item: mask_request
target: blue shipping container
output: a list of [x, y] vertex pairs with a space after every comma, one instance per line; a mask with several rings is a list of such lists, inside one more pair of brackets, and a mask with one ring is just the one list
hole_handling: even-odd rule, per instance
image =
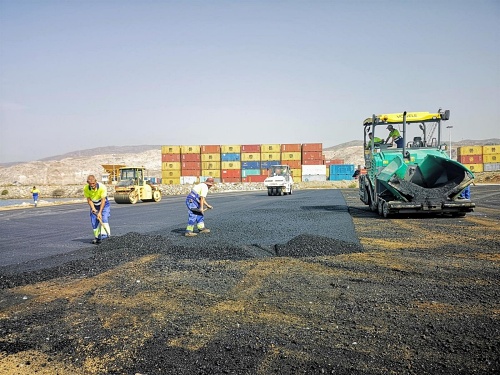
[[339, 174], [335, 175], [330, 175], [329, 178], [330, 181], [336, 181], [349, 180], [353, 180], [352, 174]]
[[245, 162], [241, 162], [241, 169], [260, 169], [261, 167], [261, 162], [259, 161], [243, 161]]
[[278, 161], [262, 161], [261, 164], [261, 169], [269, 169], [271, 166], [276, 165], [281, 165], [281, 163], [278, 159]]
[[240, 153], [222, 153], [221, 156], [221, 161], [227, 162], [230, 161], [240, 161]]
[[335, 175], [349, 175], [349, 179], [351, 179], [353, 174], [354, 174], [355, 168], [354, 164], [338, 164], [336, 165], [330, 165], [330, 176]]

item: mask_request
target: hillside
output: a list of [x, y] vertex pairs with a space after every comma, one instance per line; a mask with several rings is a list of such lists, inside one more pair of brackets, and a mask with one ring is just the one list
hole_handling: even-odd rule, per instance
[[[84, 183], [88, 174], [95, 174], [99, 178], [103, 172], [102, 164], [141, 165], [147, 169], [150, 176], [161, 177], [161, 145], [141, 145], [139, 146], [113, 146], [81, 150], [36, 161], [10, 165], [6, 164], [0, 165], [0, 186], [22, 185], [26, 186], [35, 185], [71, 185]], [[326, 159], [343, 159], [345, 164], [364, 165], [362, 141], [352, 141], [323, 149]], [[454, 157], [456, 154], [456, 148], [465, 145], [485, 145], [500, 144], [500, 139], [489, 139], [485, 140], [468, 140], [452, 143]]]

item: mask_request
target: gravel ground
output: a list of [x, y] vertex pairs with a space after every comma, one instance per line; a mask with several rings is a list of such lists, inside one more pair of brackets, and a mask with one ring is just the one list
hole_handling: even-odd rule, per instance
[[352, 243], [317, 235], [300, 235], [284, 243], [269, 246], [211, 241], [198, 248], [160, 235], [142, 235], [134, 233], [112, 238], [90, 251], [87, 257], [57, 267], [20, 274], [0, 274], [0, 374], [330, 374], [491, 374], [499, 371], [500, 311], [499, 267], [500, 263], [500, 193], [483, 193], [480, 187], [474, 187], [473, 192], [478, 209], [464, 218], [407, 218], [381, 219], [360, 202], [355, 188], [342, 190], [360, 242]]

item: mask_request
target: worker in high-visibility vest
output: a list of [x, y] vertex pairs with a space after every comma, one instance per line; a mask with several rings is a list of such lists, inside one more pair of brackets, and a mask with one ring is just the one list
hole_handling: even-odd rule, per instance
[[[97, 244], [101, 243], [102, 239], [109, 237], [110, 233], [109, 221], [110, 211], [110, 203], [107, 196], [107, 187], [103, 184], [98, 184], [94, 175], [89, 175], [87, 179], [87, 184], [84, 188], [84, 194], [90, 207], [90, 216], [94, 237], [92, 241], [93, 244]], [[103, 228], [104, 228], [105, 233], [101, 233]]]
[[37, 207], [40, 191], [40, 190], [35, 187], [37, 186], [33, 186], [32, 190], [31, 191], [33, 198], [35, 207]]

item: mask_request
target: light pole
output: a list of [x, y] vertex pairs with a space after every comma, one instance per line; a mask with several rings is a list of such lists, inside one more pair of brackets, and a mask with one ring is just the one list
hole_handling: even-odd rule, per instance
[[452, 151], [451, 136], [451, 132], [452, 134], [451, 129], [454, 127], [452, 126], [447, 126], [445, 127], [449, 129], [449, 156], [451, 160], [452, 156]]

